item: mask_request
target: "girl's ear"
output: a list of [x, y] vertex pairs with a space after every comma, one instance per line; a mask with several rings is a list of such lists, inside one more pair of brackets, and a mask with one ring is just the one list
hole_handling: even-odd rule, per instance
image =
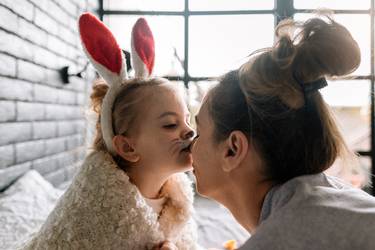
[[79, 31], [84, 51], [97, 71], [105, 80], [110, 85], [120, 84], [126, 77], [126, 62], [124, 58], [124, 55], [112, 33], [97, 17], [89, 13], [83, 13], [79, 19]]
[[113, 137], [112, 142], [114, 148], [117, 154], [119, 155], [126, 160], [132, 163], [136, 163], [140, 160], [140, 156], [139, 155], [136, 151], [130, 139], [122, 135], [117, 135]]
[[248, 140], [246, 135], [243, 132], [239, 131], [232, 131], [228, 138], [224, 141], [223, 148], [223, 152], [224, 162], [223, 167], [222, 167], [225, 172], [229, 172], [239, 167], [245, 158], [248, 152], [249, 146]]
[[155, 55], [155, 47], [153, 35], [151, 30], [147, 22], [144, 18], [139, 18], [133, 27], [132, 32], [131, 44], [132, 50], [132, 62], [136, 77], [149, 77], [152, 73], [154, 65]]

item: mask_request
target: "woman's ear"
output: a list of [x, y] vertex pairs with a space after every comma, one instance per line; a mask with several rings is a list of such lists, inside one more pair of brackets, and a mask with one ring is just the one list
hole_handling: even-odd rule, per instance
[[129, 162], [134, 163], [138, 162], [140, 158], [139, 154], [137, 153], [131, 140], [131, 139], [126, 137], [126, 136], [121, 135], [117, 135], [113, 137], [112, 142], [114, 148], [118, 155], [119, 155]]
[[224, 163], [222, 167], [225, 172], [229, 172], [237, 168], [238, 168], [245, 158], [248, 152], [249, 146], [248, 139], [246, 135], [242, 132], [240, 131], [232, 131], [228, 138], [224, 141], [223, 150], [224, 148]]

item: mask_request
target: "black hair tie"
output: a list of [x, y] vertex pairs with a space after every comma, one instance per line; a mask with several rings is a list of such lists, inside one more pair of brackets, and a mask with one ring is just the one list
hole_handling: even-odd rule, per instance
[[329, 85], [328, 84], [325, 77], [320, 78], [316, 80], [309, 82], [304, 82], [299, 79], [296, 75], [296, 73], [293, 73], [293, 77], [296, 82], [298, 83], [302, 90], [304, 95], [304, 99], [306, 100], [306, 96], [307, 98], [309, 94], [325, 87]]

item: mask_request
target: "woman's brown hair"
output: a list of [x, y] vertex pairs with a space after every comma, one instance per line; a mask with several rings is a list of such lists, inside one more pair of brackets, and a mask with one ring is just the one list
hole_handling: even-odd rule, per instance
[[[329, 108], [317, 90], [308, 93], [304, 90], [313, 86], [307, 86], [316, 80], [326, 77], [342, 76], [351, 73], [360, 65], [360, 51], [358, 45], [346, 28], [339, 24], [329, 17], [310, 19], [303, 23], [299, 23], [289, 20], [281, 22], [276, 29], [276, 36], [279, 40], [273, 47], [254, 54], [249, 61], [237, 70], [228, 73], [219, 80], [219, 84], [209, 92], [207, 100], [210, 115], [214, 123], [214, 137], [217, 143], [229, 136], [230, 132], [237, 130], [244, 132], [262, 157], [265, 168], [265, 176], [275, 182], [282, 183], [296, 176], [319, 173], [327, 169], [333, 164], [337, 157], [346, 155], [349, 151], [336, 125]], [[299, 31], [296, 36], [282, 32], [286, 30]]]

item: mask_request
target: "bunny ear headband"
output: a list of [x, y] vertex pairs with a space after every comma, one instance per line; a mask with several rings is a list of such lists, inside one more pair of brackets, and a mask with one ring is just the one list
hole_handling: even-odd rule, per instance
[[[123, 53], [110, 30], [97, 18], [93, 15], [89, 13], [83, 13], [79, 19], [79, 31], [84, 51], [94, 67], [109, 85], [109, 89], [104, 97], [102, 104], [100, 121], [103, 138], [108, 151], [113, 155], [117, 154], [112, 145], [112, 141], [114, 134], [112, 123], [112, 109], [114, 101], [121, 88], [123, 80], [128, 78], [126, 71], [126, 61]], [[153, 35], [145, 19], [139, 18], [135, 24], [132, 31], [131, 45], [132, 49], [132, 62], [135, 72], [135, 77], [150, 77], [154, 65], [155, 51]]]

